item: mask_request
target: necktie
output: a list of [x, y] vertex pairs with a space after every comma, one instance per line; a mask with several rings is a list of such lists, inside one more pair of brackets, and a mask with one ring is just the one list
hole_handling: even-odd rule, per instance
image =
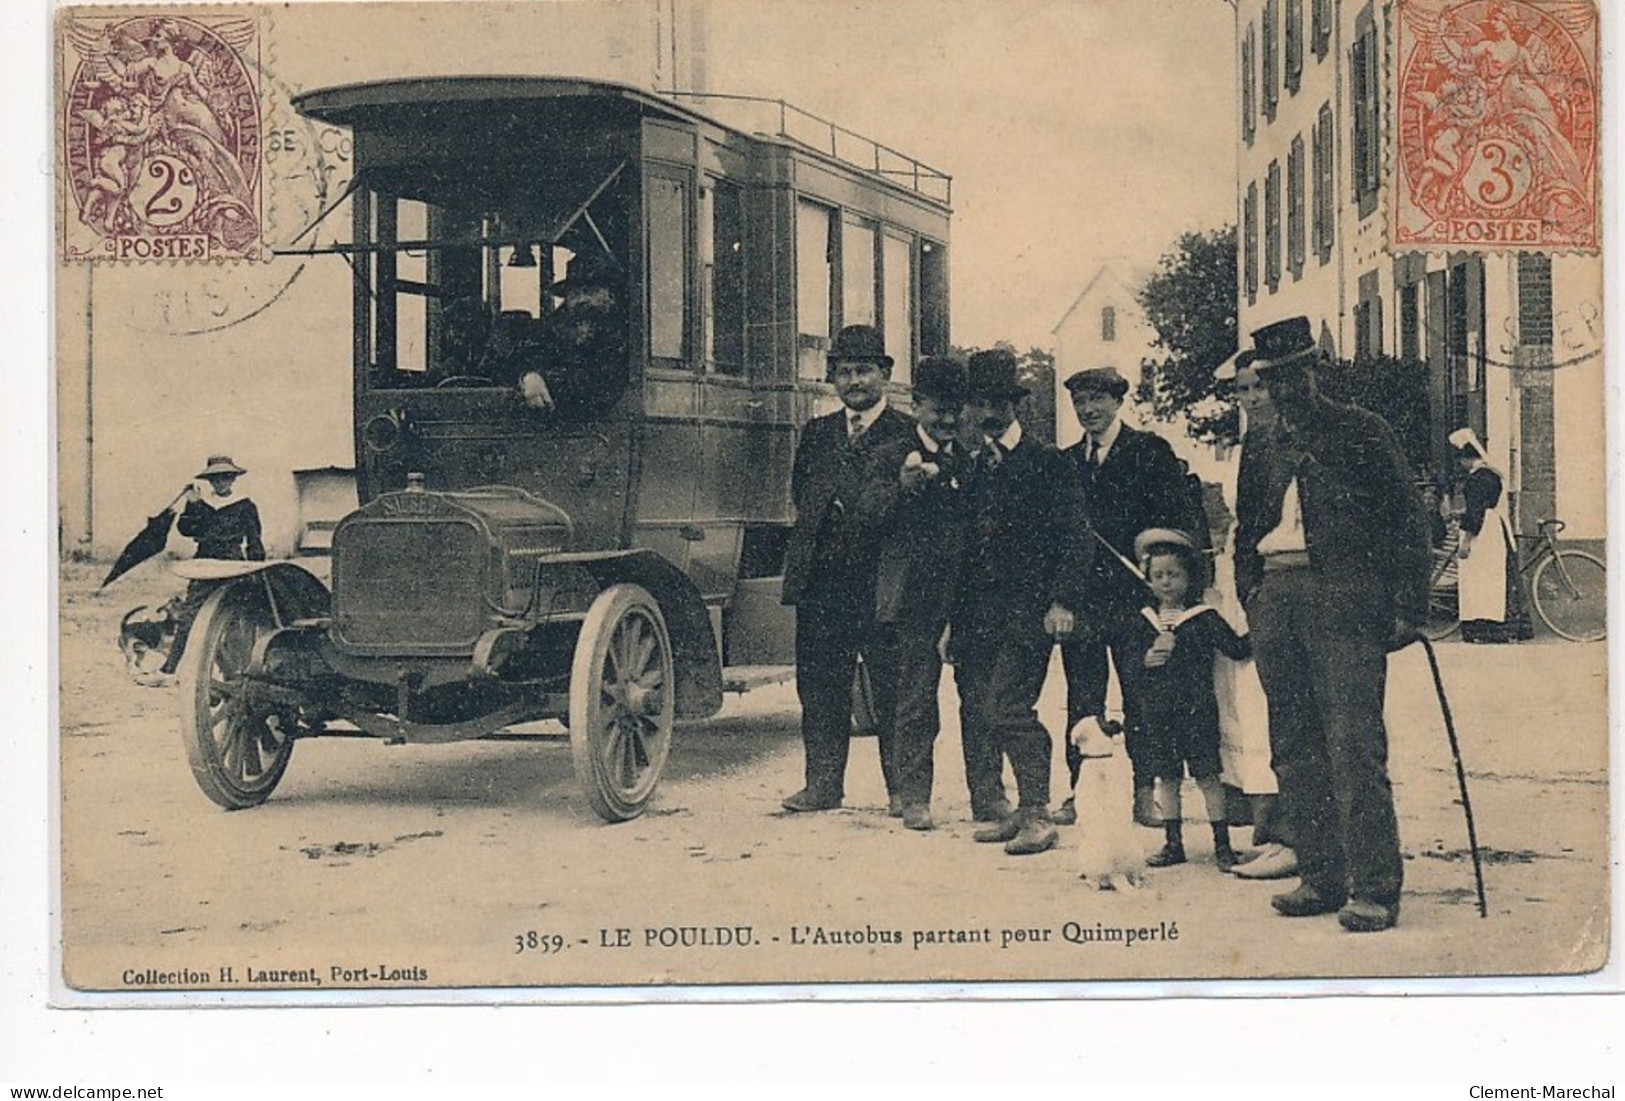
[[855, 440], [863, 433], [864, 429], [860, 414], [856, 412], [851, 412], [848, 416], [848, 440]]
[[1087, 452], [1087, 462], [1090, 467], [1098, 467], [1099, 463], [1099, 443], [1097, 439], [1091, 437], [1089, 441]]

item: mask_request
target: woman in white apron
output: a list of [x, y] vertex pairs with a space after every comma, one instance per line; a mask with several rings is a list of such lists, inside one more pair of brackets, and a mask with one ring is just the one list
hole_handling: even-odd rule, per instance
[[1514, 538], [1505, 513], [1503, 476], [1489, 463], [1483, 446], [1472, 429], [1463, 427], [1450, 434], [1449, 441], [1465, 474], [1463, 489], [1464, 510], [1460, 518], [1460, 540], [1458, 552], [1458, 599], [1463, 641], [1471, 643], [1504, 643], [1523, 637], [1514, 563], [1516, 559]]
[[[1254, 853], [1246, 854], [1231, 872], [1243, 878], [1271, 879], [1288, 877], [1297, 871], [1296, 856], [1282, 831], [1283, 823], [1277, 804], [1278, 782], [1271, 766], [1267, 702], [1252, 660], [1238, 662], [1221, 655], [1215, 657], [1214, 675], [1220, 718], [1222, 780], [1246, 796], [1252, 812]], [[1275, 412], [1263, 383], [1251, 367], [1252, 353], [1246, 349], [1216, 371], [1218, 379], [1232, 381], [1232, 394], [1239, 407], [1243, 451], [1250, 435], [1255, 445], [1274, 429]], [[1234, 522], [1215, 561], [1215, 606], [1238, 634], [1247, 634], [1248, 623], [1236, 591], [1234, 567]], [[1227, 506], [1234, 517], [1239, 456], [1237, 462], [1227, 466], [1223, 488]]]

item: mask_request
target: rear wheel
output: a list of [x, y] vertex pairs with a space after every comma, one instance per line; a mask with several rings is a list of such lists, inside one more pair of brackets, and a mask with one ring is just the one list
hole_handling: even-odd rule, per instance
[[1547, 627], [1562, 638], [1582, 642], [1598, 641], [1606, 637], [1606, 568], [1603, 562], [1589, 553], [1564, 549], [1541, 562], [1534, 574], [1531, 588], [1536, 612]]
[[631, 584], [618, 584], [602, 592], [592, 604], [583, 623], [573, 656], [568, 721], [576, 777], [594, 811], [608, 821], [626, 821], [642, 813], [662, 774], [670, 748], [675, 715], [673, 658], [667, 628], [658, 604], [644, 588]]
[[248, 673], [257, 640], [274, 628], [274, 619], [261, 585], [227, 585], [209, 596], [196, 616], [178, 671], [181, 725], [189, 765], [199, 786], [210, 799], [230, 811], [264, 803], [282, 778], [292, 753], [295, 717], [257, 698]]

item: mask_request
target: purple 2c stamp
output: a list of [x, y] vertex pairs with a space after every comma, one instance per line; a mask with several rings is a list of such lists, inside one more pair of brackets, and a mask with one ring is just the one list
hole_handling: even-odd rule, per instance
[[62, 256], [75, 260], [184, 261], [261, 258], [263, 219], [260, 28], [253, 16], [209, 14], [174, 7], [158, 13], [70, 14], [60, 24]]

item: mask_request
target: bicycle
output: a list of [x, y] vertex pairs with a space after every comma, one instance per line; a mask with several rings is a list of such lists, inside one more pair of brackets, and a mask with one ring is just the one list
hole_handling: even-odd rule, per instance
[[[1530, 577], [1528, 586], [1535, 614], [1552, 633], [1569, 641], [1592, 642], [1606, 638], [1606, 568], [1602, 560], [1585, 551], [1559, 548], [1555, 537], [1567, 526], [1560, 518], [1541, 519], [1536, 536], [1519, 535], [1518, 578]], [[1433, 550], [1434, 566], [1430, 577], [1428, 619], [1423, 631], [1434, 642], [1448, 637], [1459, 628], [1459, 526], [1452, 521], [1443, 544]], [[1534, 550], [1524, 553], [1521, 545], [1534, 540]]]

